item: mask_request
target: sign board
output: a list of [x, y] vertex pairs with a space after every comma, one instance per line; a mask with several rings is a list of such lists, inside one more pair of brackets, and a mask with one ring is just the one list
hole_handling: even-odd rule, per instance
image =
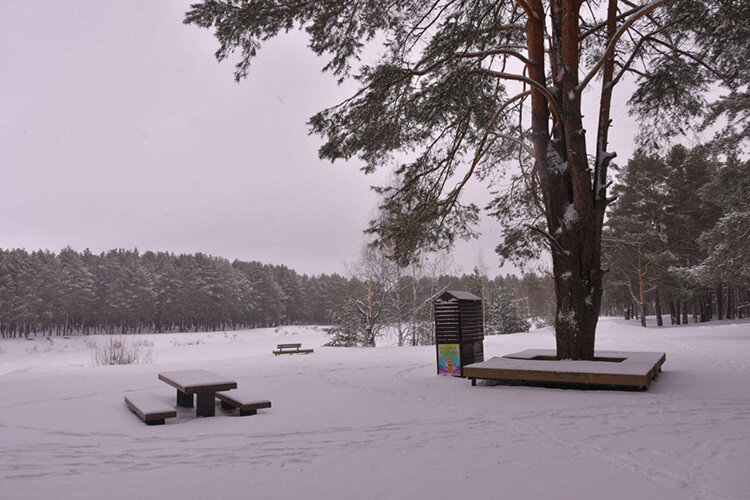
[[459, 344], [438, 344], [437, 348], [438, 352], [438, 374], [461, 376], [460, 351]]

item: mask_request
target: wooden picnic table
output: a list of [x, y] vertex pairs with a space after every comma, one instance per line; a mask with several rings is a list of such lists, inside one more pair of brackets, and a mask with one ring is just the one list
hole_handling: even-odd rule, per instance
[[193, 394], [196, 394], [196, 416], [215, 416], [215, 402], [216, 392], [238, 388], [237, 382], [215, 373], [202, 369], [160, 372], [157, 377], [164, 382], [176, 388], [177, 392], [177, 405], [183, 407], [193, 407]]

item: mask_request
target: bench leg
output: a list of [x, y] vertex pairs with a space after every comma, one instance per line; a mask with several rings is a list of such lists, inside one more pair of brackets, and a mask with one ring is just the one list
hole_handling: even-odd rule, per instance
[[476, 386], [476, 379], [474, 378], [471, 379], [471, 384], [472, 386]]
[[197, 395], [196, 416], [212, 417], [215, 416], [215, 392], [198, 392]]
[[193, 394], [189, 394], [181, 392], [182, 391], [177, 390], [177, 396], [176, 400], [177, 406], [189, 408], [193, 407]]
[[250, 409], [246, 410], [240, 409], [239, 411], [239, 415], [241, 416], [245, 416], [254, 415], [257, 413], [257, 409]]

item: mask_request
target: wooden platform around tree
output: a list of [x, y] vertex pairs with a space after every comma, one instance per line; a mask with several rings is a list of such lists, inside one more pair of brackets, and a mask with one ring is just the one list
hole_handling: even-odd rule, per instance
[[464, 376], [472, 380], [472, 386], [479, 379], [498, 381], [508, 383], [522, 383], [532, 385], [602, 388], [634, 390], [645, 390], [658, 373], [666, 359], [665, 352], [596, 351], [594, 360], [581, 361], [557, 360], [555, 350], [532, 349], [499, 357], [495, 357], [483, 362], [464, 366]]

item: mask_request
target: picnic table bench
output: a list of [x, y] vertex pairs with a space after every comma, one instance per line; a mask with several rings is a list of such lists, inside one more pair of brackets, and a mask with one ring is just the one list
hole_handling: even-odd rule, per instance
[[135, 393], [124, 396], [124, 400], [127, 406], [140, 418], [148, 425], [157, 425], [164, 424], [166, 418], [174, 418], [177, 414], [175, 409], [154, 395], [146, 393]]
[[256, 414], [258, 409], [271, 407], [271, 402], [243, 389], [239, 389], [228, 392], [217, 392], [216, 396], [221, 402], [222, 408], [226, 410], [237, 408], [240, 416], [252, 415]]
[[[177, 406], [190, 408], [194, 406], [194, 393], [196, 397], [196, 416], [215, 416], [215, 407], [216, 399], [220, 400], [222, 408], [226, 410], [238, 409], [240, 416], [256, 414], [258, 409], [271, 407], [270, 401], [251, 393], [244, 389], [226, 392], [237, 387], [237, 382], [206, 370], [199, 369], [195, 370], [185, 370], [159, 373], [157, 378], [177, 389]], [[175, 408], [166, 403], [159, 397], [146, 393], [133, 393], [125, 396], [124, 400], [129, 409], [148, 425], [164, 424], [166, 418], [172, 418], [178, 416]]]
[[301, 343], [292, 343], [288, 344], [277, 344], [277, 350], [272, 351], [274, 355], [287, 354], [309, 354], [315, 351], [312, 349], [301, 349]]
[[185, 370], [159, 373], [158, 378], [177, 389], [177, 405], [183, 407], [193, 407], [193, 394], [196, 394], [196, 416], [204, 416], [211, 417], [215, 416], [215, 396], [218, 391], [224, 391], [237, 388], [237, 382], [226, 378], [218, 374], [206, 370], [198, 369], [194, 370]]

